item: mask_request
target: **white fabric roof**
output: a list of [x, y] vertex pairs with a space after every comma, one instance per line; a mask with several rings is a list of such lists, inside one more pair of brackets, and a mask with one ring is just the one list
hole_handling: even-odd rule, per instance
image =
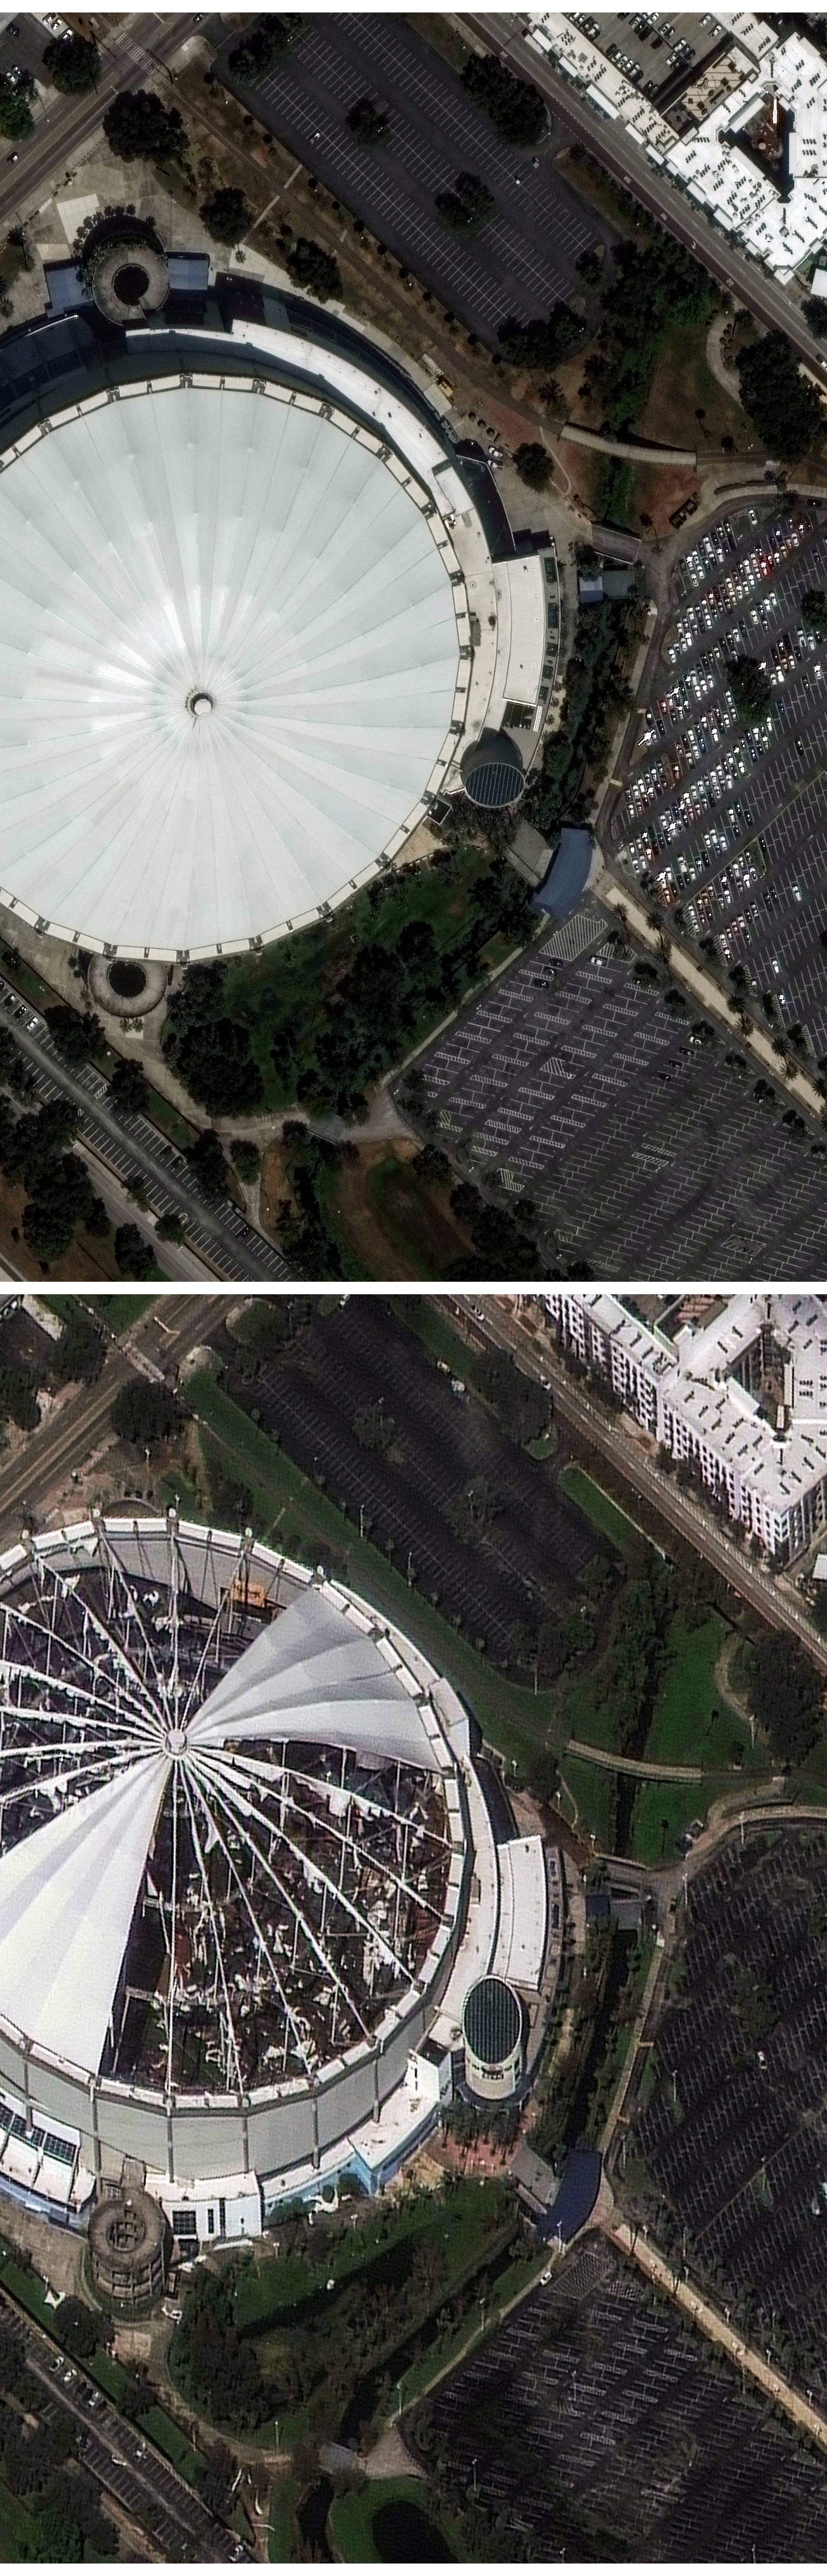
[[187, 1728], [189, 1744], [210, 1748], [257, 1739], [314, 1741], [346, 1747], [364, 1759], [391, 1758], [425, 1769], [440, 1767], [417, 1706], [372, 1641], [327, 1599], [311, 1589], [262, 1632], [203, 1703]]
[[[449, 735], [460, 657], [452, 584], [421, 507], [375, 450], [311, 406], [266, 399], [214, 380], [192, 388], [128, 389], [33, 438], [0, 472], [0, 884], [6, 897], [68, 936], [169, 956], [275, 935], [363, 879], [411, 818]], [[199, 689], [214, 700], [210, 713], [194, 717], [187, 701]]]
[[0, 1856], [0, 2010], [35, 2042], [93, 2072], [99, 2066], [129, 1931], [170, 1766], [164, 1754], [153, 1754], [56, 1816]]

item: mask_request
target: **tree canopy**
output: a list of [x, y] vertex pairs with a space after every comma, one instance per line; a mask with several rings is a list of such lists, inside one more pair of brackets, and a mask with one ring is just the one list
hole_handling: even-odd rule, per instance
[[389, 112], [369, 96], [363, 96], [356, 100], [347, 115], [346, 123], [356, 142], [367, 148], [372, 148], [386, 142], [390, 128]]
[[779, 1631], [765, 1631], [752, 1649], [749, 1691], [755, 1723], [766, 1732], [773, 1755], [786, 1769], [802, 1761], [816, 1744], [822, 1723], [824, 1684], [814, 1664], [798, 1642]]
[[818, 635], [827, 635], [827, 595], [822, 589], [810, 588], [803, 593], [801, 600], [801, 612], [805, 625]]
[[44, 48], [43, 60], [44, 68], [50, 80], [58, 90], [67, 93], [83, 93], [96, 86], [100, 71], [100, 58], [98, 46], [94, 39], [68, 30], [63, 34], [52, 37]]
[[33, 78], [29, 73], [15, 80], [7, 73], [0, 73], [0, 129], [9, 139], [18, 140], [32, 133], [34, 122], [30, 101], [34, 88]]
[[111, 1420], [116, 1436], [137, 1447], [153, 1447], [171, 1436], [181, 1418], [175, 1395], [165, 1385], [135, 1376], [117, 1391], [111, 1410]]
[[162, 1038], [163, 1050], [174, 1070], [211, 1116], [242, 1114], [258, 1108], [263, 1099], [263, 1078], [251, 1052], [249, 1030], [223, 1011], [226, 969], [220, 962], [188, 968], [179, 992], [170, 1001]]
[[166, 165], [184, 166], [188, 156], [188, 139], [183, 119], [176, 107], [168, 107], [152, 91], [138, 90], [119, 92], [105, 112], [103, 122], [107, 143], [116, 156], [128, 162], [137, 159], [144, 159], [162, 168]]
[[496, 200], [484, 181], [471, 171], [460, 171], [452, 188], [438, 191], [433, 200], [441, 222], [450, 230], [463, 234], [475, 234], [481, 231], [496, 212]]
[[745, 723], [755, 725], [766, 719], [772, 711], [772, 690], [769, 677], [758, 660], [748, 655], [740, 655], [726, 663], [728, 681], [737, 710]]
[[59, 1004], [46, 1009], [44, 1016], [52, 1040], [66, 1063], [70, 1065], [83, 1064], [93, 1051], [102, 1034], [100, 1024], [94, 1015], [86, 1012], [79, 1013], [71, 1005]]
[[232, 185], [214, 189], [200, 207], [201, 218], [210, 236], [223, 244], [233, 246], [243, 239], [249, 227], [251, 219], [251, 208], [242, 190]]
[[524, 366], [535, 371], [551, 368], [567, 359], [584, 343], [588, 335], [586, 322], [565, 302], [558, 299], [546, 316], [523, 322], [511, 316], [498, 327], [498, 339], [503, 355], [511, 364]]
[[137, 1279], [158, 1276], [158, 1266], [153, 1247], [134, 1224], [128, 1222], [115, 1229], [114, 1248], [116, 1263], [122, 1276]]
[[307, 237], [299, 235], [285, 250], [285, 263], [293, 283], [323, 302], [342, 299], [343, 290], [341, 276], [335, 256]]
[[815, 388], [802, 376], [797, 357], [784, 334], [774, 330], [741, 351], [736, 360], [742, 401], [769, 453], [780, 458], [805, 457], [823, 436], [824, 418]]
[[471, 54], [464, 68], [462, 78], [467, 93], [484, 109], [502, 140], [513, 145], [531, 148], [540, 141], [546, 127], [546, 112], [543, 100], [533, 85], [519, 78], [493, 54]]
[[229, 68], [239, 82], [252, 88], [264, 78], [278, 60], [282, 59], [295, 42], [304, 24], [303, 18], [298, 13], [278, 12], [255, 24], [246, 30], [241, 41], [229, 54]]
[[552, 481], [553, 461], [544, 445], [538, 441], [522, 443], [516, 450], [514, 461], [521, 478], [533, 490], [546, 490]]

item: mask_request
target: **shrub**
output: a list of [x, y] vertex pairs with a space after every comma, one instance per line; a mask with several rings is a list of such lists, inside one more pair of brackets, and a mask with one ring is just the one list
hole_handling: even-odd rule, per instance
[[376, 103], [368, 95], [357, 100], [348, 113], [346, 123], [356, 142], [368, 149], [386, 142], [390, 127], [390, 122], [387, 110]]
[[463, 234], [476, 234], [490, 221], [496, 211], [496, 200], [486, 184], [472, 172], [462, 171], [458, 175], [453, 188], [436, 192], [434, 203], [441, 221], [449, 230]]
[[222, 243], [233, 246], [243, 238], [249, 227], [251, 216], [251, 209], [243, 191], [236, 187], [229, 186], [216, 189], [200, 207], [201, 216], [207, 230], [213, 238]]

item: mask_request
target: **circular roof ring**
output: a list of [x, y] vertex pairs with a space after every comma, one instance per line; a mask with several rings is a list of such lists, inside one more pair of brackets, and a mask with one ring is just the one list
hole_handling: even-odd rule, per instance
[[484, 811], [496, 811], [518, 802], [524, 794], [526, 782], [521, 756], [516, 746], [508, 735], [501, 731], [486, 730], [465, 754], [462, 764], [462, 783], [469, 800]]
[[84, 247], [83, 266], [96, 305], [104, 318], [116, 324], [144, 318], [161, 310], [169, 294], [169, 273], [165, 253], [146, 227], [136, 225], [135, 230], [119, 228], [116, 236], [90, 242]]
[[87, 980], [91, 1000], [97, 1009], [120, 1019], [138, 1020], [157, 1007], [166, 996], [168, 979], [167, 967], [159, 962], [126, 956], [107, 957], [95, 955], [89, 964]]

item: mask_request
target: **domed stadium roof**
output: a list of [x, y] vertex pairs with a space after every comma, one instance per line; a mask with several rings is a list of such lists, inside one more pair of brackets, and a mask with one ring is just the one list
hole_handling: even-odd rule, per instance
[[123, 385], [25, 439], [0, 472], [0, 897], [63, 937], [171, 958], [181, 951], [206, 954], [281, 932], [338, 900], [367, 877], [412, 821], [449, 738], [460, 659], [452, 582], [432, 531], [433, 504], [378, 439], [302, 400], [256, 400], [252, 380], [189, 384]]
[[95, 2076], [103, 2067], [127, 2083], [216, 2091], [297, 2075], [312, 2079], [325, 2060], [370, 2038], [385, 2008], [416, 1979], [443, 1918], [450, 1850], [433, 1716], [429, 1726], [411, 1679], [346, 1607], [311, 1586], [259, 1628], [239, 1596], [237, 1555], [215, 1606], [192, 1593], [171, 1540], [165, 1575], [127, 1573], [101, 1522], [94, 1561], [88, 1550], [68, 1572], [38, 1554], [0, 1609], [0, 2015], [35, 2047]]

